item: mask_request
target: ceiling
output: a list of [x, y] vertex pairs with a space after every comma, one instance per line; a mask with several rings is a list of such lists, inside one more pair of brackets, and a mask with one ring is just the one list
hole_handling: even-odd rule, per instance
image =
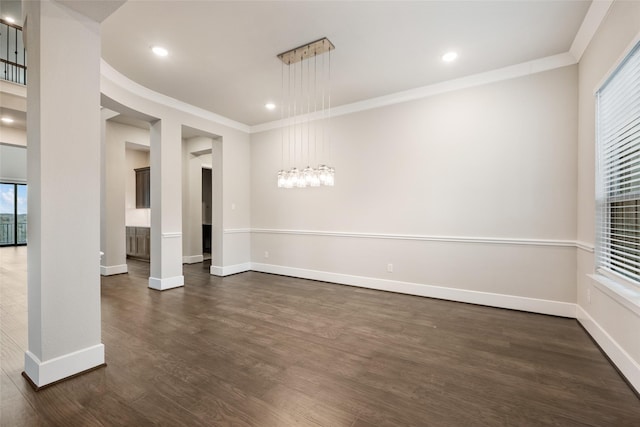
[[[254, 125], [280, 119], [279, 110], [267, 111], [263, 106], [270, 100], [277, 104], [281, 96], [281, 64], [276, 54], [327, 36], [337, 48], [332, 53], [332, 106], [347, 104], [545, 57], [568, 51], [590, 5], [590, 1], [536, 1], [338, 1], [277, 2], [273, 1], [128, 1], [102, 23], [102, 57], [114, 68], [129, 78], [153, 90], [248, 125]], [[164, 58], [155, 57], [150, 50], [151, 45], [162, 45], [171, 52]], [[440, 57], [449, 50], [456, 50], [460, 57], [453, 63], [444, 63]]]
[[14, 121], [10, 124], [2, 124], [3, 126], [7, 126], [12, 127], [18, 129], [26, 130], [26, 112], [19, 110], [17, 110], [0, 106], [0, 117], [5, 118], [9, 118]]
[[[280, 110], [269, 111], [263, 106], [269, 101], [277, 103], [281, 97], [281, 63], [276, 54], [327, 36], [337, 48], [331, 54], [331, 104], [335, 107], [496, 69], [569, 51], [591, 2], [579, 0], [539, 1], [283, 1], [209, 1], [169, 0], [141, 1], [129, 0], [102, 22], [102, 57], [116, 70], [138, 83], [160, 93], [248, 125], [266, 123], [280, 118]], [[20, 2], [2, 0], [2, 16], [10, 12], [20, 18]], [[154, 56], [149, 48], [160, 44], [169, 50], [169, 56], [162, 58]], [[443, 54], [454, 49], [460, 56], [452, 63], [444, 63], [441, 58]]]
[[22, 17], [21, 0], [0, 0], [0, 17], [4, 18], [9, 17], [13, 18], [16, 24], [22, 26]]

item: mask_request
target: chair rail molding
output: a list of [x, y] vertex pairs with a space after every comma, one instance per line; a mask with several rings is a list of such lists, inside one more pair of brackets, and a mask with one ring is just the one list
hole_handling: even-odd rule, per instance
[[[578, 248], [589, 250], [589, 245], [574, 240], [554, 239], [516, 238], [490, 237], [462, 236], [449, 236], [406, 234], [377, 233], [355, 232], [329, 231], [278, 229], [252, 228], [249, 232], [259, 234], [309, 235], [314, 236], [351, 238], [376, 239], [407, 240], [442, 242], [467, 243], [496, 244], [513, 245], [545, 246]], [[232, 230], [225, 230], [225, 233], [238, 231]]]

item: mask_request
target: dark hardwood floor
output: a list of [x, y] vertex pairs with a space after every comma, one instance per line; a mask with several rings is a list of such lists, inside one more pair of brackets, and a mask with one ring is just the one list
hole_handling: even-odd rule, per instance
[[251, 272], [221, 278], [210, 276], [202, 264], [184, 265], [185, 287], [163, 292], [147, 289], [148, 263], [129, 261], [130, 273], [102, 279], [102, 335], [108, 366], [35, 393], [21, 376], [26, 345], [26, 248], [0, 248], [0, 348], [1, 426], [140, 426], [151, 425], [183, 426], [539, 426], [640, 426], [640, 401], [575, 320], [402, 295]]

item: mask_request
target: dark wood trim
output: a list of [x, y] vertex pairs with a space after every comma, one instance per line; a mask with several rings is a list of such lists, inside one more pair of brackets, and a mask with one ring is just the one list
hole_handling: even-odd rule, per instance
[[64, 378], [42, 386], [37, 386], [23, 370], [22, 376], [26, 379], [30, 386], [37, 392], [50, 387], [58, 384], [72, 379], [82, 375], [96, 370], [108, 366], [104, 363], [83, 371]]
[[4, 63], [26, 70], [27, 68], [26, 66], [18, 63], [1, 58], [0, 57], [0, 62]]
[[0, 19], [0, 23], [8, 26], [19, 30], [22, 31], [23, 29], [24, 28], [14, 23], [11, 23], [1, 18]]

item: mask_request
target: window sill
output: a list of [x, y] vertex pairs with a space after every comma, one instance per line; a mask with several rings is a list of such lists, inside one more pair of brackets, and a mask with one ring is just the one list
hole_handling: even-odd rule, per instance
[[588, 274], [588, 276], [593, 280], [594, 286], [630, 310], [635, 314], [640, 317], [640, 288], [635, 286], [629, 285], [615, 281], [601, 274]]

